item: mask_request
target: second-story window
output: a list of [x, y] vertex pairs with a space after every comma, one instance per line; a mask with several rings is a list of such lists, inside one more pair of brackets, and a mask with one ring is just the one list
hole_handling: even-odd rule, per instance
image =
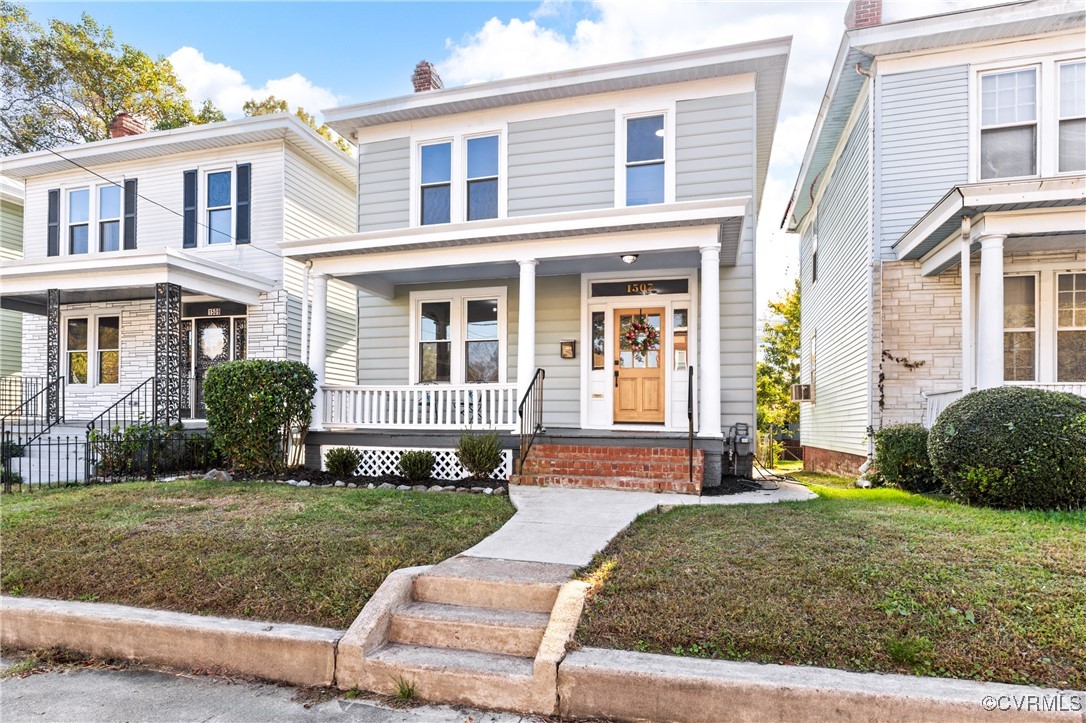
[[68, 195], [68, 226], [69, 254], [87, 254], [89, 249], [89, 189], [71, 190]]
[[115, 185], [99, 186], [99, 212], [98, 216], [99, 240], [99, 250], [104, 252], [121, 250], [121, 188]]
[[444, 142], [425, 145], [421, 147], [420, 165], [421, 169], [421, 225], [449, 223], [451, 219], [451, 142]]
[[1062, 63], [1059, 67], [1059, 92], [1058, 169], [1060, 173], [1086, 170], [1086, 61]]
[[664, 146], [664, 116], [660, 115], [626, 118], [626, 206], [633, 206], [660, 203], [664, 202], [665, 169]]
[[1019, 177], [1035, 175], [1037, 171], [1037, 74], [1036, 67], [981, 75], [981, 90], [980, 179]]
[[208, 244], [228, 243], [232, 241], [233, 228], [232, 171], [218, 171], [207, 174], [207, 214]]
[[498, 217], [498, 189], [499, 161], [498, 135], [469, 138], [466, 145], [467, 153], [467, 220], [493, 219]]

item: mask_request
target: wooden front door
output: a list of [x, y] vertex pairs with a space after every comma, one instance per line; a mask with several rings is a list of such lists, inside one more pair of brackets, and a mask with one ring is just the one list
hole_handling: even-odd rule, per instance
[[665, 423], [665, 388], [662, 347], [664, 332], [664, 308], [640, 308], [636, 309], [617, 309], [615, 313], [614, 423]]

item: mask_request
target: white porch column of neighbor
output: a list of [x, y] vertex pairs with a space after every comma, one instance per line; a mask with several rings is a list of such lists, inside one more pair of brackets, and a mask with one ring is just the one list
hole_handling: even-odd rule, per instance
[[309, 339], [308, 364], [316, 375], [317, 392], [314, 401], [313, 419], [311, 429], [318, 430], [323, 428], [323, 395], [322, 388], [325, 382], [327, 327], [327, 308], [328, 276], [324, 274], [315, 274], [312, 279], [311, 328]]
[[1003, 248], [1005, 237], [995, 235], [982, 237], [979, 286], [977, 364], [977, 386], [981, 389], [1003, 386], [1003, 327], [1004, 323], [1003, 286]]
[[536, 268], [538, 261], [534, 259], [517, 260], [520, 268], [519, 289], [517, 381], [517, 404], [522, 398], [533, 378], [536, 368], [535, 340], [536, 304]]
[[961, 373], [963, 394], [969, 393], [974, 386], [973, 363], [972, 284], [971, 261], [971, 239], [968, 233], [968, 223], [963, 221], [963, 234], [961, 242], [960, 260], [961, 276]]
[[702, 331], [699, 341], [700, 354], [699, 359], [699, 437], [721, 437], [720, 382], [721, 363], [720, 355], [720, 245], [701, 246], [700, 322]]

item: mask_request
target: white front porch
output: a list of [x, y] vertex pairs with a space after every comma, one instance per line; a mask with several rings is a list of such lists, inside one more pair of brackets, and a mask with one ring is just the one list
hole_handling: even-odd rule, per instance
[[[924, 427], [930, 429], [941, 412], [964, 395], [961, 389], [930, 393], [924, 393], [925, 405], [923, 422]], [[1082, 383], [1067, 383], [1063, 384], [1055, 383], [1046, 384], [1038, 383], [1008, 383], [1007, 386], [1021, 386], [1059, 392], [1072, 393], [1086, 398], [1086, 382]]]

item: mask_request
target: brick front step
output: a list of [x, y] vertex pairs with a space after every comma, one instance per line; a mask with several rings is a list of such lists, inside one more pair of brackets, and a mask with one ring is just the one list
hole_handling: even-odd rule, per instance
[[694, 449], [693, 483], [690, 479], [689, 453], [686, 448], [548, 444], [538, 444], [533, 447], [521, 473], [512, 478], [512, 483], [528, 485], [654, 491], [699, 494], [703, 475], [703, 451]]

